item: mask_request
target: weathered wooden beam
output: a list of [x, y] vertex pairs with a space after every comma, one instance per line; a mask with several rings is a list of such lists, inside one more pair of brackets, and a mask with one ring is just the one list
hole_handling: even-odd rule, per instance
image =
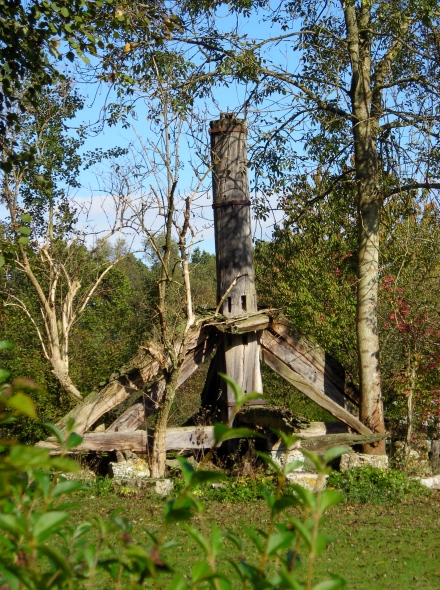
[[144, 404], [140, 403], [136, 403], [130, 407], [113, 422], [104, 432], [131, 432], [136, 430], [145, 420], [145, 411]]
[[271, 323], [269, 331], [274, 336], [285, 341], [290, 346], [304, 357], [320, 372], [325, 376], [325, 378], [335, 384], [338, 389], [349, 399], [358, 406], [359, 404], [359, 392], [355, 386], [347, 380], [345, 369], [338, 361], [313, 341], [297, 330], [292, 324], [274, 319]]
[[255, 312], [255, 313], [247, 315], [243, 317], [234, 318], [221, 321], [212, 321], [204, 325], [214, 326], [220, 332], [232, 334], [245, 334], [251, 332], [262, 331], [269, 327], [270, 321], [270, 316], [264, 312]]
[[[119, 450], [130, 450], [134, 452], [143, 453], [147, 452], [147, 445], [150, 441], [146, 431], [142, 430], [132, 432], [95, 432], [84, 434], [82, 443], [71, 452], [74, 453], [87, 452], [92, 451], [107, 452]], [[192, 426], [193, 427], [171, 428], [167, 428], [166, 439], [166, 450], [170, 451], [206, 449], [210, 448], [214, 446], [214, 439], [213, 426], [200, 427]], [[54, 454], [60, 453], [60, 445], [53, 436], [47, 439], [36, 444], [39, 447], [48, 449]]]
[[[240, 316], [247, 316], [257, 311], [249, 194], [246, 128], [244, 120], [236, 118], [234, 114], [221, 114], [220, 119], [211, 122], [210, 127], [213, 180], [213, 200], [217, 279], [217, 304], [223, 316], [236, 319]], [[262, 392], [259, 337], [254, 329], [243, 333], [225, 334], [223, 342], [226, 374], [237, 382], [244, 392]], [[232, 388], [225, 384], [227, 402], [232, 403], [234, 398]]]
[[[164, 378], [161, 374], [162, 370], [158, 362], [150, 357], [146, 351], [141, 351], [117, 376], [101, 390], [92, 393], [76, 406], [62, 419], [56, 425], [63, 430], [70, 418], [75, 421], [75, 431], [79, 434], [86, 432], [104, 414], [129, 398], [133, 404], [146, 387], [152, 387], [152, 404], [159, 397], [163, 388], [156, 381], [163, 384]], [[212, 328], [198, 328], [189, 342], [186, 356], [180, 371], [178, 386], [182, 384], [213, 351], [216, 345], [217, 336]]]
[[320, 436], [330, 434], [349, 432], [349, 427], [345, 424], [341, 422], [311, 422], [305, 418], [296, 415], [288, 408], [273, 406], [255, 406], [251, 407], [246, 407], [241, 410], [237, 417], [239, 424], [251, 427], [258, 427], [268, 430], [280, 430], [286, 432], [297, 433], [301, 433], [301, 436]]
[[363, 434], [372, 434], [371, 431], [346, 409], [341, 406], [324, 392], [323, 385], [316, 385], [317, 379], [312, 379], [310, 375], [304, 376], [295, 371], [284, 360], [288, 360], [295, 368], [299, 365], [283, 354], [281, 361], [279, 349], [273, 345], [271, 349], [278, 353], [277, 355], [266, 349], [263, 350], [263, 361], [272, 369], [296, 388], [339, 420], [340, 420], [352, 428], [357, 432]]
[[373, 434], [365, 435], [344, 433], [319, 436], [310, 436], [304, 437], [300, 434], [299, 436], [301, 443], [300, 447], [317, 453], [323, 452], [330, 448], [337, 446], [346, 446], [351, 447], [355, 445], [360, 445], [377, 442], [382, 439], [386, 438], [387, 434]]
[[317, 390], [343, 408], [347, 409], [350, 413], [356, 416], [358, 415], [358, 409], [344, 394], [344, 390], [337, 386], [325, 373], [325, 365], [318, 366], [316, 362], [311, 363], [310, 354], [303, 354], [301, 348], [298, 350], [293, 339], [288, 339], [287, 333], [282, 337], [270, 329], [262, 333], [260, 341], [263, 351], [267, 351], [280, 360], [310, 383]]

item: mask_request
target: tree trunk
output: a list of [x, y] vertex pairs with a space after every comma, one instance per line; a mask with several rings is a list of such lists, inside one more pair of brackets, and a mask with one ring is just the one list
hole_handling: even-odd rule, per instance
[[[351, 100], [353, 119], [352, 129], [355, 152], [355, 163], [358, 197], [358, 222], [359, 226], [358, 249], [357, 331], [358, 358], [361, 396], [360, 419], [372, 432], [385, 433], [381, 390], [381, 380], [379, 358], [379, 342], [377, 324], [378, 281], [379, 259], [379, 233], [381, 201], [380, 197], [376, 139], [378, 123], [371, 115], [372, 93], [371, 81], [370, 8], [365, 4], [357, 14], [355, 4], [345, 5], [345, 14], [347, 33], [347, 41], [350, 53], [352, 69]], [[385, 440], [376, 443], [364, 445], [363, 449], [366, 454], [385, 454]]]
[[157, 412], [150, 463], [151, 476], [154, 478], [160, 478], [165, 476], [166, 462], [166, 432], [169, 414], [175, 395], [178, 379], [179, 369], [174, 369], [166, 385], [163, 400]]
[[52, 355], [49, 359], [52, 365], [53, 369], [53, 373], [63, 388], [67, 393], [71, 395], [78, 400], [82, 401], [83, 399], [82, 395], [71, 380], [67, 363], [61, 359], [57, 358]]
[[405, 445], [405, 452], [406, 468], [408, 465], [412, 445], [413, 425], [413, 402], [414, 392], [416, 384], [417, 372], [417, 367], [413, 364], [411, 364], [411, 357], [409, 357], [409, 365], [408, 369], [409, 383], [409, 388], [407, 398], [407, 427]]

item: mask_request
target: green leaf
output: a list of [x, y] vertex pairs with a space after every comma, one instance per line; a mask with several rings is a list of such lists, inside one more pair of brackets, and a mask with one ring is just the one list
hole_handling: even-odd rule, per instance
[[7, 399], [8, 406], [14, 409], [19, 413], [33, 419], [37, 419], [37, 414], [34, 402], [29, 396], [23, 393], [18, 393]]
[[19, 239], [18, 237], [17, 243], [21, 245], [25, 245], [29, 244], [30, 241], [28, 237], [20, 237]]
[[72, 493], [78, 491], [84, 491], [89, 490], [89, 487], [81, 482], [72, 480], [65, 480], [58, 483], [55, 487], [52, 492], [52, 497], [57, 497], [63, 494], [67, 494]]
[[335, 459], [341, 456], [342, 454], [347, 453], [351, 450], [350, 447], [346, 446], [338, 446], [328, 449], [324, 454], [323, 459], [326, 464], [330, 463], [331, 462]]
[[306, 449], [300, 449], [304, 456], [310, 460], [313, 464], [318, 472], [322, 472], [323, 468], [323, 463], [320, 457], [316, 454], [311, 452]]
[[214, 424], [214, 437], [216, 445], [231, 439], [242, 438], [257, 437], [264, 438], [264, 436], [248, 428], [232, 428], [226, 425], [220, 423]]
[[4, 256], [1, 252], [0, 255], [0, 268], [4, 266], [6, 261], [5, 260]]
[[333, 490], [327, 490], [322, 493], [320, 500], [319, 508], [321, 513], [322, 514], [331, 507], [343, 501], [343, 496], [340, 492]]
[[304, 590], [304, 585], [298, 581], [296, 574], [281, 570], [279, 572], [279, 576], [283, 582], [278, 586], [284, 587], [288, 589], [295, 590]]
[[47, 449], [20, 445], [15, 445], [11, 447], [8, 459], [8, 463], [19, 469], [26, 470], [34, 468], [50, 468], [51, 460], [49, 456], [49, 452]]
[[194, 473], [195, 473], [194, 467], [183, 457], [178, 455], [177, 459], [180, 465], [185, 484], [188, 486], [190, 483]]
[[77, 539], [79, 538], [88, 532], [89, 532], [93, 525], [89, 522], [84, 522], [86, 523], [81, 523], [75, 530], [72, 537], [73, 539]]
[[295, 518], [291, 518], [290, 520], [299, 534], [306, 543], [308, 547], [308, 549], [311, 549], [312, 543], [312, 538], [311, 533], [307, 526], [303, 524], [300, 520]]
[[55, 470], [65, 472], [72, 473], [76, 473], [81, 469], [78, 463], [72, 459], [64, 457], [53, 457], [51, 460], [51, 465]]
[[223, 537], [227, 539], [233, 543], [237, 548], [239, 551], [243, 551], [243, 544], [239, 536], [238, 536], [230, 531], [227, 531], [223, 532]]
[[231, 378], [225, 374], [220, 372], [218, 374], [231, 388], [233, 392], [236, 404], [238, 406], [241, 402], [244, 394], [240, 386]]
[[20, 233], [23, 235], [28, 236], [30, 235], [32, 230], [29, 227], [25, 226], [21, 226], [18, 228]]
[[277, 551], [281, 549], [285, 549], [293, 543], [295, 539], [295, 535], [291, 532], [285, 531], [287, 532], [277, 533], [271, 534], [268, 539], [266, 547], [266, 555], [270, 556], [276, 554]]
[[243, 526], [243, 529], [253, 542], [255, 545], [259, 553], [262, 554], [264, 550], [263, 551], [263, 546], [260, 538], [256, 532], [252, 529], [246, 526]]
[[297, 442], [298, 442], [299, 438], [297, 435], [293, 434], [286, 433], [280, 430], [275, 429], [271, 429], [281, 440], [284, 446], [284, 447], [287, 451], [292, 449]]
[[9, 377], [11, 373], [8, 371], [0, 368], [0, 383], [2, 383], [6, 381]]
[[34, 523], [33, 530], [33, 535], [36, 540], [40, 542], [48, 538], [51, 534], [59, 529], [64, 522], [68, 519], [69, 515], [67, 512], [49, 511], [37, 517]]
[[211, 554], [214, 559], [216, 559], [222, 547], [223, 543], [223, 536], [219, 529], [214, 524], [211, 529], [211, 538], [210, 542], [211, 546]]
[[3, 340], [1, 341], [0, 342], [0, 350], [10, 349], [14, 347], [13, 343], [12, 343], [8, 341]]
[[244, 395], [239, 404], [236, 404], [236, 410], [237, 410], [250, 401], [263, 398], [263, 394], [261, 393], [255, 392], [251, 392]]
[[285, 465], [283, 471], [284, 475], [287, 475], [293, 471], [294, 471], [299, 468], [304, 467], [304, 462], [302, 461], [297, 460], [290, 462]]
[[346, 588], [346, 582], [342, 577], [336, 576], [332, 576], [332, 579], [319, 582], [317, 585], [313, 586], [313, 590], [337, 590], [341, 588]]
[[26, 534], [26, 525], [23, 519], [11, 514], [0, 514], [0, 528], [10, 533], [16, 537]]
[[68, 437], [64, 445], [66, 450], [70, 450], [80, 445], [83, 440], [83, 437], [78, 434], [74, 432], [71, 432]]
[[68, 18], [69, 16], [69, 11], [66, 7], [62, 7], [60, 11], [60, 12], [63, 17]]
[[286, 509], [294, 506], [298, 506], [298, 499], [291, 496], [284, 495], [275, 501], [272, 506], [272, 513], [274, 516]]
[[316, 502], [316, 497], [312, 492], [297, 484], [292, 484], [291, 487], [299, 497], [302, 502], [305, 506], [309, 508], [313, 511], [315, 510]]
[[271, 456], [266, 453], [261, 452], [257, 451], [256, 454], [266, 463], [273, 469], [276, 474], [280, 474], [281, 472], [281, 468], [280, 464], [275, 461]]
[[187, 531], [196, 541], [202, 549], [205, 555], [209, 557], [209, 547], [207, 539], [205, 538], [203, 534], [194, 527], [189, 525], [185, 527]]
[[211, 570], [207, 562], [196, 562], [192, 569], [192, 579], [194, 582], [198, 582], [202, 581], [211, 575]]
[[64, 442], [64, 435], [62, 431], [56, 426], [50, 423], [46, 422], [42, 424], [43, 427], [54, 435], [58, 442], [62, 445]]
[[32, 218], [31, 215], [27, 214], [21, 214], [20, 217], [21, 221], [25, 223], [31, 222]]
[[192, 476], [190, 483], [187, 488], [191, 489], [195, 487], [195, 486], [203, 483], [214, 482], [222, 481], [226, 479], [226, 477], [223, 473], [212, 471], [195, 471]]
[[188, 585], [183, 575], [182, 574], [178, 574], [172, 581], [169, 587], [169, 590], [188, 590]]

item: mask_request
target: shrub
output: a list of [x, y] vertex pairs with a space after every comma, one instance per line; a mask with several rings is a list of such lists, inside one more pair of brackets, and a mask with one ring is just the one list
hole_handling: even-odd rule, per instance
[[329, 477], [328, 482], [328, 486], [342, 492], [347, 502], [382, 504], [388, 502], [401, 502], [405, 496], [411, 495], [415, 495], [419, 496], [429, 494], [429, 491], [416, 480], [410, 479], [403, 473], [394, 469], [387, 470], [383, 470], [370, 466], [352, 468], [342, 473], [336, 472], [332, 472]]

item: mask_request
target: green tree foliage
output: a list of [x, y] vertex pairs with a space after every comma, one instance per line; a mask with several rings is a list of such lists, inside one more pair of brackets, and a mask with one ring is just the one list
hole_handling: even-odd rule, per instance
[[[386, 415], [397, 429], [409, 427], [413, 434], [438, 425], [438, 395], [440, 384], [439, 357], [439, 218], [438, 205], [426, 195], [423, 200], [415, 194], [405, 200], [393, 199], [383, 210], [379, 287], [379, 327], [382, 343], [383, 386]], [[283, 307], [287, 316], [300, 330], [312, 336], [322, 346], [340, 360], [357, 382], [355, 325], [356, 287], [356, 215], [346, 207], [346, 197], [336, 194], [317, 202], [299, 217], [296, 211], [276, 231], [272, 241], [258, 244], [255, 253], [260, 304], [267, 306]]]
[[[286, 219], [275, 231], [273, 241], [256, 244], [255, 256], [257, 275], [257, 284], [260, 306], [282, 307], [287, 316], [300, 331], [311, 336], [326, 350], [337, 357], [348, 371], [357, 379], [355, 315], [356, 303], [356, 244], [357, 240], [356, 213], [354, 205], [348, 208], [346, 190], [341, 190], [324, 199], [320, 199], [298, 216], [295, 206], [286, 200]], [[320, 185], [321, 177], [317, 174], [312, 185], [304, 178], [301, 188], [301, 199], [312, 199]]]
[[385, 222], [394, 226], [382, 248], [383, 256], [381, 279], [381, 335], [384, 343], [383, 350], [384, 384], [388, 415], [398, 422], [403, 416], [406, 427], [406, 448], [408, 454], [411, 447], [413, 435], [427, 429], [432, 433], [439, 424], [440, 362], [440, 309], [439, 305], [440, 271], [438, 252], [440, 247], [440, 220], [438, 204], [425, 200], [412, 202], [405, 216], [396, 208], [389, 211]]
[[[299, 200], [295, 188], [302, 179], [304, 162], [308, 168], [323, 167], [327, 185], [322, 187], [321, 195], [330, 195], [335, 184], [353, 183], [358, 216], [356, 328], [361, 399], [361, 420], [374, 430], [384, 431], [377, 323], [381, 209], [392, 195], [403, 195], [410, 189], [439, 187], [437, 181], [438, 157], [437, 148], [439, 96], [437, 90], [438, 68], [438, 21], [440, 12], [438, 3], [336, 2], [293, 1], [267, 10], [262, 17], [281, 29], [280, 34], [255, 45], [241, 45], [239, 56], [252, 49], [257, 56], [252, 75], [258, 79], [249, 94], [249, 103], [258, 104], [261, 116], [256, 127], [260, 132], [259, 155], [254, 160], [259, 180], [260, 194], [277, 195], [282, 203], [286, 197], [299, 206], [310, 205]], [[367, 452], [384, 452], [383, 446], [367, 447]], [[305, 153], [300, 155], [296, 143], [300, 139]], [[291, 67], [297, 57], [299, 65]]]

